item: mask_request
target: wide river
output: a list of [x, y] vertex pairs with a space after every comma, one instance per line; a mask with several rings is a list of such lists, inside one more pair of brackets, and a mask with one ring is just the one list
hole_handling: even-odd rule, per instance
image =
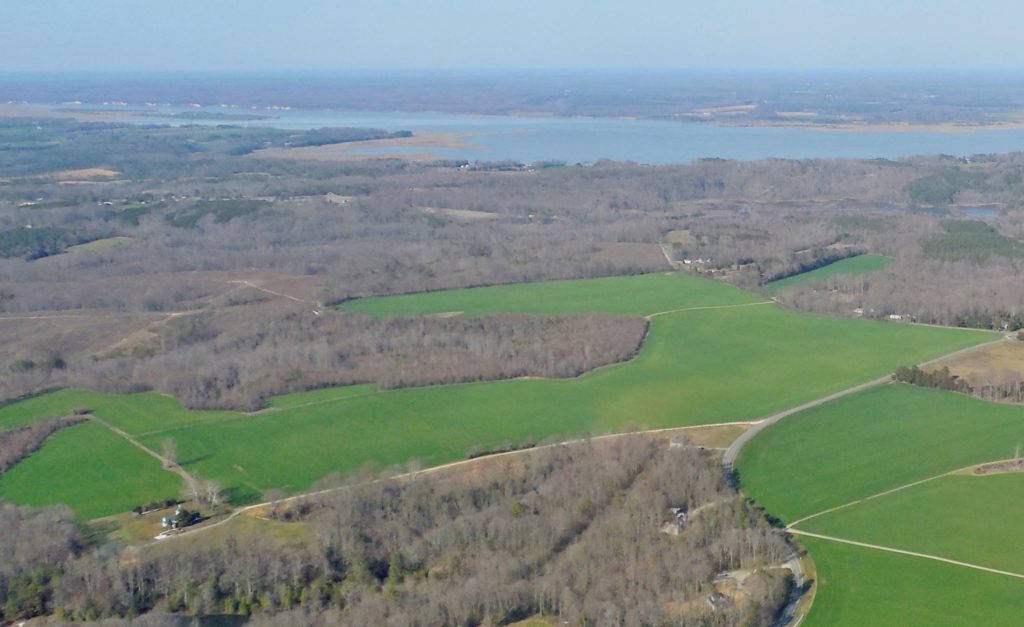
[[[957, 156], [1024, 151], [1024, 130], [985, 130], [952, 132], [827, 130], [771, 127], [726, 127], [690, 122], [596, 118], [525, 117], [395, 112], [358, 112], [323, 110], [255, 110], [214, 107], [142, 107], [148, 117], [130, 117], [134, 108], [83, 104], [53, 108], [124, 112], [124, 122], [164, 124], [229, 124], [299, 130], [327, 127], [361, 127], [418, 133], [451, 133], [461, 135], [468, 146], [460, 148], [405, 148], [409, 153], [429, 153], [447, 158], [473, 160], [512, 160], [529, 163], [548, 159], [576, 163], [609, 159], [651, 164], [681, 163], [703, 158], [719, 158], [749, 160], [768, 158], [895, 158], [916, 155], [948, 154]], [[159, 115], [184, 112], [212, 117], [191, 119]], [[230, 115], [263, 114], [267, 119], [231, 119]], [[389, 147], [388, 154], [400, 151]]]

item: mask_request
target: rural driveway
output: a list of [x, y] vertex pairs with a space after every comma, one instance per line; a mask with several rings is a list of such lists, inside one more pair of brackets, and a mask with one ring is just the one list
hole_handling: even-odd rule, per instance
[[[744, 447], [763, 430], [789, 416], [868, 389], [885, 384], [891, 380], [891, 373], [884, 376], [867, 382], [806, 403], [790, 409], [771, 415], [757, 422], [754, 426], [743, 433], [728, 447], [723, 456], [722, 464], [728, 475], [732, 476], [734, 465]], [[1008, 335], [991, 341], [955, 351], [919, 364], [925, 366], [991, 345], [1010, 340], [1012, 336]]]

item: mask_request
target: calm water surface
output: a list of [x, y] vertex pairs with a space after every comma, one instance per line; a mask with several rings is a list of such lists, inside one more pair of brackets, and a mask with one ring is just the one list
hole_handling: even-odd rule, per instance
[[[124, 121], [136, 123], [213, 125], [220, 124], [302, 130], [326, 127], [360, 127], [419, 133], [437, 132], [462, 134], [470, 148], [452, 149], [406, 149], [413, 153], [429, 152], [445, 158], [476, 160], [514, 160], [522, 162], [557, 160], [573, 163], [610, 159], [652, 164], [680, 163], [702, 158], [719, 158], [748, 160], [768, 158], [894, 158], [926, 154], [970, 155], [1024, 151], [1024, 130], [988, 130], [972, 132], [870, 132], [784, 128], [731, 128], [688, 122], [594, 118], [547, 118], [391, 112], [358, 112], [319, 110], [251, 111], [247, 109], [160, 107], [143, 108], [149, 113], [212, 113], [224, 117], [207, 119], [189, 119], [158, 116], [132, 120], [126, 107], [85, 105], [54, 108], [100, 109], [125, 112]], [[230, 120], [229, 115], [260, 114], [274, 117], [256, 120]]]

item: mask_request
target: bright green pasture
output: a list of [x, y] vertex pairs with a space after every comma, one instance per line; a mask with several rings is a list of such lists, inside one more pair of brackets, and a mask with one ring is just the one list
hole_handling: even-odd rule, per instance
[[[574, 380], [519, 380], [397, 390], [340, 399], [227, 421], [205, 423], [173, 431], [183, 463], [203, 476], [217, 478], [249, 495], [274, 486], [298, 491], [331, 471], [349, 471], [368, 462], [386, 466], [419, 457], [427, 466], [459, 459], [473, 446], [495, 447], [505, 442], [595, 433], [751, 419], [816, 398], [893, 370], [899, 364], [947, 352], [989, 337], [985, 334], [798, 315], [769, 304], [743, 308], [687, 311], [654, 319], [646, 347], [633, 362], [596, 371]], [[158, 446], [165, 433], [142, 438], [147, 445]]]
[[742, 453], [737, 465], [744, 491], [772, 514], [787, 522], [886, 490], [977, 463], [1011, 457], [1016, 443], [1024, 440], [1024, 408], [985, 402], [958, 394], [900, 384], [891, 384], [849, 396], [784, 419], [755, 438]]
[[802, 540], [815, 560], [819, 586], [810, 614], [802, 624], [806, 627], [856, 627], [875, 626], [926, 627], [976, 625], [997, 626], [1017, 626], [1024, 615], [1024, 580], [973, 570], [929, 560], [808, 538]]
[[373, 385], [354, 385], [350, 386], [325, 388], [304, 392], [294, 393], [271, 398], [267, 401], [270, 407], [282, 409], [291, 408], [304, 405], [328, 402], [345, 398], [373, 393], [377, 392], [377, 387]]
[[1024, 573], [1024, 552], [1009, 548], [1024, 546], [1024, 527], [1020, 522], [1024, 517], [1024, 473], [986, 476], [951, 475], [827, 514], [801, 524], [798, 528], [826, 535], [934, 555], [1003, 570]]
[[160, 499], [175, 498], [181, 495], [181, 482], [179, 477], [162, 469], [159, 462], [100, 424], [86, 423], [60, 430], [47, 441], [42, 449], [21, 462], [0, 478], [0, 498], [23, 504], [38, 506], [62, 503], [72, 508], [80, 518], [89, 519], [127, 511], [137, 505]]
[[[428, 465], [461, 459], [472, 446], [494, 447], [510, 442], [625, 430], [716, 423], [753, 419], [873, 379], [902, 365], [941, 355], [997, 336], [985, 333], [796, 314], [771, 304], [683, 311], [654, 318], [645, 346], [636, 359], [570, 380], [518, 380], [374, 392], [370, 386], [320, 390], [271, 401], [272, 408], [255, 414], [184, 411], [175, 400], [154, 394], [115, 396], [69, 390], [0, 408], [0, 424], [26, 422], [37, 412], [60, 416], [73, 406], [84, 406], [156, 450], [167, 436], [176, 440], [179, 460], [188, 471], [222, 483], [236, 503], [254, 499], [266, 488], [301, 490], [331, 472], [352, 470], [369, 463], [386, 466], [418, 458]], [[537, 300], [536, 284], [517, 286], [534, 299], [534, 311], [648, 313], [676, 308], [756, 303], [756, 298], [727, 285], [676, 274], [572, 282], [546, 283], [544, 298]], [[486, 291], [468, 290], [449, 293], [456, 302], [442, 302], [442, 293], [424, 295], [435, 310], [485, 311], [503, 305], [501, 299], [467, 304], [466, 294]], [[88, 450], [62, 451], [60, 455], [88, 459]], [[56, 454], [45, 448], [36, 455], [58, 465]], [[512, 285], [496, 289], [512, 300]], [[396, 309], [378, 300], [382, 312]], [[523, 296], [519, 305], [528, 310], [530, 300]]]
[[565, 314], [602, 313], [618, 315], [648, 315], [653, 313], [690, 307], [737, 304], [755, 302], [762, 299], [731, 286], [677, 273], [670, 273], [582, 280], [570, 280], [506, 285], [353, 300], [339, 305], [340, 309], [381, 317], [458, 312], [470, 316], [498, 313]]
[[774, 292], [793, 285], [809, 282], [823, 282], [834, 276], [843, 275], [857, 275], [870, 273], [886, 269], [893, 262], [893, 258], [885, 256], [864, 254], [840, 260], [813, 270], [770, 282], [766, 284], [767, 289]]
[[108, 422], [132, 435], [138, 435], [205, 421], [220, 420], [240, 416], [238, 412], [216, 411], [186, 411], [177, 399], [154, 393], [111, 395], [86, 390], [68, 389], [0, 407], [0, 429], [16, 427], [40, 418], [54, 418], [66, 416], [76, 409], [83, 409], [96, 414]]

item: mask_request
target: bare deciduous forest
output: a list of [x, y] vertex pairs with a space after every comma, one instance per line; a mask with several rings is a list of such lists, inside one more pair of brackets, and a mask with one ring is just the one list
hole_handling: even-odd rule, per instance
[[[304, 542], [232, 540], [212, 546], [202, 542], [125, 549], [110, 545], [93, 550], [66, 510], [35, 510], [0, 504], [0, 607], [5, 621], [46, 613], [73, 620], [131, 616], [152, 609], [173, 613], [262, 615], [257, 624], [486, 625], [504, 624], [542, 612], [575, 623], [599, 625], [671, 624], [711, 626], [771, 624], [791, 585], [788, 572], [781, 568], [793, 550], [726, 482], [715, 460], [693, 447], [670, 448], [636, 435], [615, 440], [545, 448], [449, 477], [359, 481], [328, 496], [270, 508], [266, 515], [300, 531]], [[717, 573], [753, 568], [734, 604], [714, 610], [707, 602]], [[175, 624], [175, 617], [155, 615], [143, 624]], [[685, 522], [677, 524], [672, 507], [687, 513]]]
[[[903, 161], [828, 160], [739, 162], [708, 160], [675, 167], [603, 162], [590, 167], [465, 168], [390, 160], [333, 163], [258, 159], [252, 151], [263, 146], [302, 145], [388, 136], [384, 131], [321, 130], [303, 133], [224, 127], [134, 127], [45, 120], [38, 128], [16, 119], [1, 127], [11, 140], [0, 154], [0, 361], [5, 370], [0, 395], [9, 398], [53, 386], [80, 385], [116, 391], [154, 389], [174, 394], [193, 407], [258, 408], [268, 395], [326, 385], [368, 381], [387, 387], [522, 376], [571, 376], [633, 355], [643, 332], [642, 321], [509, 318], [475, 321], [432, 319], [381, 322], [325, 308], [352, 297], [508, 283], [671, 270], [666, 254], [680, 267], [747, 288], [865, 251], [896, 258], [886, 271], [794, 286], [775, 294], [783, 303], [804, 310], [882, 318], [892, 314], [923, 322], [996, 328], [1018, 326], [1022, 300], [1019, 199], [1024, 191], [1024, 156], [917, 157]], [[50, 150], [32, 150], [39, 132], [64, 139]], [[963, 213], [983, 207], [984, 223]]]

